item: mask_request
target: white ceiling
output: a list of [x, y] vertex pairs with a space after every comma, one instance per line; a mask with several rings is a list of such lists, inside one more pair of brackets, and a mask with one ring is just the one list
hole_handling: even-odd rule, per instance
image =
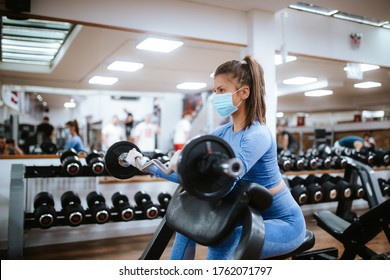
[[[66, 89], [78, 90], [82, 89], [142, 92], [177, 92], [176, 84], [186, 81], [208, 81], [208, 88], [212, 88], [212, 80], [209, 76], [217, 65], [227, 60], [234, 59], [240, 59], [241, 47], [224, 44], [184, 40], [184, 46], [169, 54], [161, 54], [137, 50], [135, 46], [149, 35], [124, 31], [87, 26], [83, 26], [64, 56], [53, 72], [49, 74], [41, 74], [0, 70], [1, 78], [4, 84], [28, 85]], [[330, 97], [316, 98], [304, 97], [302, 92], [282, 96], [278, 98], [278, 111], [303, 112], [367, 109], [381, 109], [390, 111], [390, 70], [386, 68], [365, 73], [365, 77], [370, 77], [382, 83], [382, 87], [366, 91], [353, 89], [352, 80], [348, 80], [343, 69], [345, 62], [299, 57], [297, 61], [277, 66], [276, 71], [277, 82], [280, 83], [284, 78], [299, 75], [307, 75], [320, 77], [339, 82], [328, 87], [338, 93]], [[356, 0], [351, 7], [351, 1], [310, 1], [321, 6], [337, 8], [351, 13], [379, 19], [387, 18], [390, 10], [390, 0], [374, 1]], [[108, 64], [117, 59], [144, 63], [145, 67], [135, 73], [115, 73], [120, 81], [110, 88], [89, 85], [87, 81], [92, 75], [113, 75], [105, 69]], [[250, 10], [254, 8], [271, 11], [277, 11], [287, 6], [292, 2], [287, 0], [278, 1], [234, 0], [194, 0], [189, 2], [197, 2], [202, 4], [218, 6], [243, 11]], [[51, 108], [62, 107], [65, 100], [69, 101], [69, 96], [74, 94], [69, 90], [69, 95], [54, 95], [49, 92], [44, 93], [44, 97]], [[190, 94], [194, 92], [182, 91]]]

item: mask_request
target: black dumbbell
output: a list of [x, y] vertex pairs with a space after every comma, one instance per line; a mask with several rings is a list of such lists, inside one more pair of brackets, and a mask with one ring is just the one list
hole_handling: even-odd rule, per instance
[[54, 207], [54, 200], [51, 194], [47, 192], [39, 192], [34, 198], [34, 216], [35, 220], [40, 228], [46, 229], [51, 227], [55, 222], [56, 221], [57, 215], [56, 211]]
[[307, 203], [308, 201], [308, 192], [307, 187], [303, 184], [295, 184], [297, 185], [293, 185], [291, 189], [291, 193], [294, 198], [299, 205], [302, 205]]
[[351, 157], [361, 162], [370, 166], [374, 166], [374, 165], [376, 161], [376, 156], [374, 151], [370, 148], [366, 147], [362, 147], [359, 151], [353, 150], [352, 149]]
[[333, 201], [337, 200], [339, 196], [339, 192], [338, 187], [331, 179], [332, 176], [328, 174], [323, 174], [320, 178], [321, 185], [323, 190], [324, 190], [324, 197], [325, 201]]
[[378, 181], [383, 197], [384, 196], [390, 195], [390, 185], [385, 179], [381, 178], [379, 178]]
[[291, 158], [291, 162], [292, 168], [290, 168], [294, 171], [300, 171], [304, 169], [305, 168], [304, 163], [305, 163], [305, 159], [303, 157], [295, 156]]
[[79, 158], [76, 151], [73, 149], [69, 149], [61, 153], [60, 160], [62, 165], [65, 172], [66, 173], [72, 176], [74, 176], [78, 175], [81, 170], [82, 166]]
[[318, 165], [317, 161], [317, 157], [314, 152], [314, 150], [310, 150], [310, 149], [304, 154], [303, 159], [304, 157], [304, 169], [309, 170], [313, 170], [317, 169]]
[[390, 163], [390, 151], [389, 149], [377, 148], [375, 150], [376, 159], [375, 157], [375, 165], [378, 166], [388, 166]]
[[146, 193], [142, 191], [138, 191], [134, 196], [134, 199], [137, 205], [142, 211], [143, 215], [148, 219], [153, 219], [157, 217], [159, 213], [158, 209], [151, 200], [150, 196]]
[[85, 211], [81, 204], [81, 201], [79, 197], [75, 192], [71, 191], [66, 191], [68, 192], [63, 193], [61, 197], [61, 203], [64, 216], [65, 219], [70, 226], [79, 226], [84, 221], [85, 217]]
[[163, 192], [158, 195], [158, 200], [161, 208], [165, 209], [167, 208], [169, 203], [171, 199], [171, 195], [169, 193]]
[[290, 186], [292, 187], [299, 184], [305, 184], [305, 179], [299, 176], [295, 176], [293, 179], [289, 180]]
[[129, 201], [128, 197], [124, 194], [120, 192], [117, 192], [113, 194], [111, 198], [113, 206], [115, 210], [118, 214], [118, 219], [122, 220], [123, 221], [129, 221], [133, 219], [135, 214], [133, 207], [131, 207]]
[[289, 171], [291, 168], [291, 162], [289, 158], [284, 156], [283, 157], [279, 157], [278, 160], [278, 165], [281, 170], [285, 171]]
[[86, 156], [86, 162], [88, 166], [93, 173], [97, 175], [99, 175], [103, 173], [105, 169], [104, 160], [102, 156], [97, 151], [93, 151]]
[[332, 168], [337, 169], [345, 169], [348, 163], [348, 162], [343, 156], [335, 155], [332, 157], [332, 161], [331, 164]]
[[317, 167], [320, 169], [330, 169], [332, 166], [332, 158], [329, 156], [321, 156], [323, 157], [318, 157], [317, 160]]
[[362, 185], [355, 183], [350, 184], [350, 185], [352, 192], [352, 197], [353, 199], [357, 199], [364, 198], [365, 197], [365, 193], [364, 189]]
[[103, 224], [107, 222], [109, 220], [110, 216], [110, 211], [105, 202], [105, 199], [101, 192], [93, 191], [86, 196], [87, 204], [91, 213], [91, 216], [94, 221], [99, 224]]
[[321, 185], [319, 178], [312, 174], [310, 174], [305, 180], [305, 184], [308, 190], [309, 196], [309, 201], [312, 203], [318, 203], [323, 201], [324, 197], [324, 192]]
[[352, 190], [349, 183], [341, 177], [339, 176], [335, 176], [337, 177], [331, 177], [330, 180], [338, 186], [339, 196], [339, 200], [351, 199], [352, 197]]

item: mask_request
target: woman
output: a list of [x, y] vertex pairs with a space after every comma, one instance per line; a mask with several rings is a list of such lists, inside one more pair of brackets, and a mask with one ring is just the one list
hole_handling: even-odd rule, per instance
[[[262, 68], [252, 56], [246, 56], [243, 61], [229, 61], [219, 66], [214, 75], [214, 91], [213, 104], [222, 117], [232, 116], [232, 121], [215, 130], [212, 134], [223, 138], [233, 149], [237, 158], [242, 161], [244, 167], [243, 173], [236, 179], [250, 183], [257, 183], [267, 188], [273, 194], [273, 201], [271, 207], [261, 213], [265, 223], [265, 241], [261, 254], [261, 258], [268, 258], [291, 252], [302, 244], [306, 230], [304, 218], [301, 210], [283, 181], [277, 162], [277, 146], [275, 137], [266, 125], [266, 108], [264, 99], [265, 91], [263, 72]], [[242, 226], [237, 226], [232, 234], [227, 239], [217, 246], [209, 247], [206, 259], [230, 259], [239, 242], [242, 230]], [[193, 241], [180, 234], [176, 234], [170, 258], [175, 259], [193, 259], [195, 254], [195, 245]], [[177, 172], [168, 176], [153, 166], [148, 172], [175, 182], [179, 182]], [[128, 158], [129, 162], [134, 163], [135, 159]], [[144, 163], [142, 155], [138, 154]], [[134, 153], [133, 157], [138, 157]]]
[[73, 120], [75, 121], [68, 121], [65, 126], [65, 131], [64, 129], [66, 139], [69, 139], [66, 143], [64, 148], [67, 149], [73, 148], [77, 151], [75, 152], [84, 151], [84, 146], [82, 140], [80, 136], [78, 123], [77, 120]]

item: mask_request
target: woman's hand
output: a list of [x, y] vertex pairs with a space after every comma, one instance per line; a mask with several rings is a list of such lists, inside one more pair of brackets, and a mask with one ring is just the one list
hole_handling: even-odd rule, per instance
[[134, 148], [133, 149], [129, 151], [127, 157], [126, 156], [126, 161], [133, 166], [139, 169], [140, 170], [142, 170], [142, 166], [149, 160], [145, 157], [139, 152]]
[[179, 160], [181, 154], [181, 150], [179, 150], [175, 152], [171, 158], [169, 164], [168, 168], [171, 170], [175, 171], [176, 173], [177, 169], [177, 168]]

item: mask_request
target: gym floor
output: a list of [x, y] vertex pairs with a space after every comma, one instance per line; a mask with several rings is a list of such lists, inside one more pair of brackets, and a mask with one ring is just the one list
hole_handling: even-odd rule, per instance
[[[134, 236], [74, 243], [60, 244], [36, 247], [24, 248], [24, 259], [29, 260], [136, 260], [140, 257], [152, 235], [142, 235], [140, 236]], [[315, 221], [310, 215], [306, 217], [307, 228], [315, 233], [316, 243], [313, 249], [319, 249], [333, 247], [339, 248], [339, 256], [343, 250], [342, 244], [318, 227]], [[375, 252], [381, 253], [390, 251], [390, 245], [383, 232], [382, 232], [367, 244]], [[197, 246], [196, 259], [204, 259], [206, 254], [206, 247], [202, 246]], [[173, 240], [172, 239], [160, 259], [168, 259]], [[3, 249], [0, 253], [1, 259], [6, 259], [6, 253]]]

